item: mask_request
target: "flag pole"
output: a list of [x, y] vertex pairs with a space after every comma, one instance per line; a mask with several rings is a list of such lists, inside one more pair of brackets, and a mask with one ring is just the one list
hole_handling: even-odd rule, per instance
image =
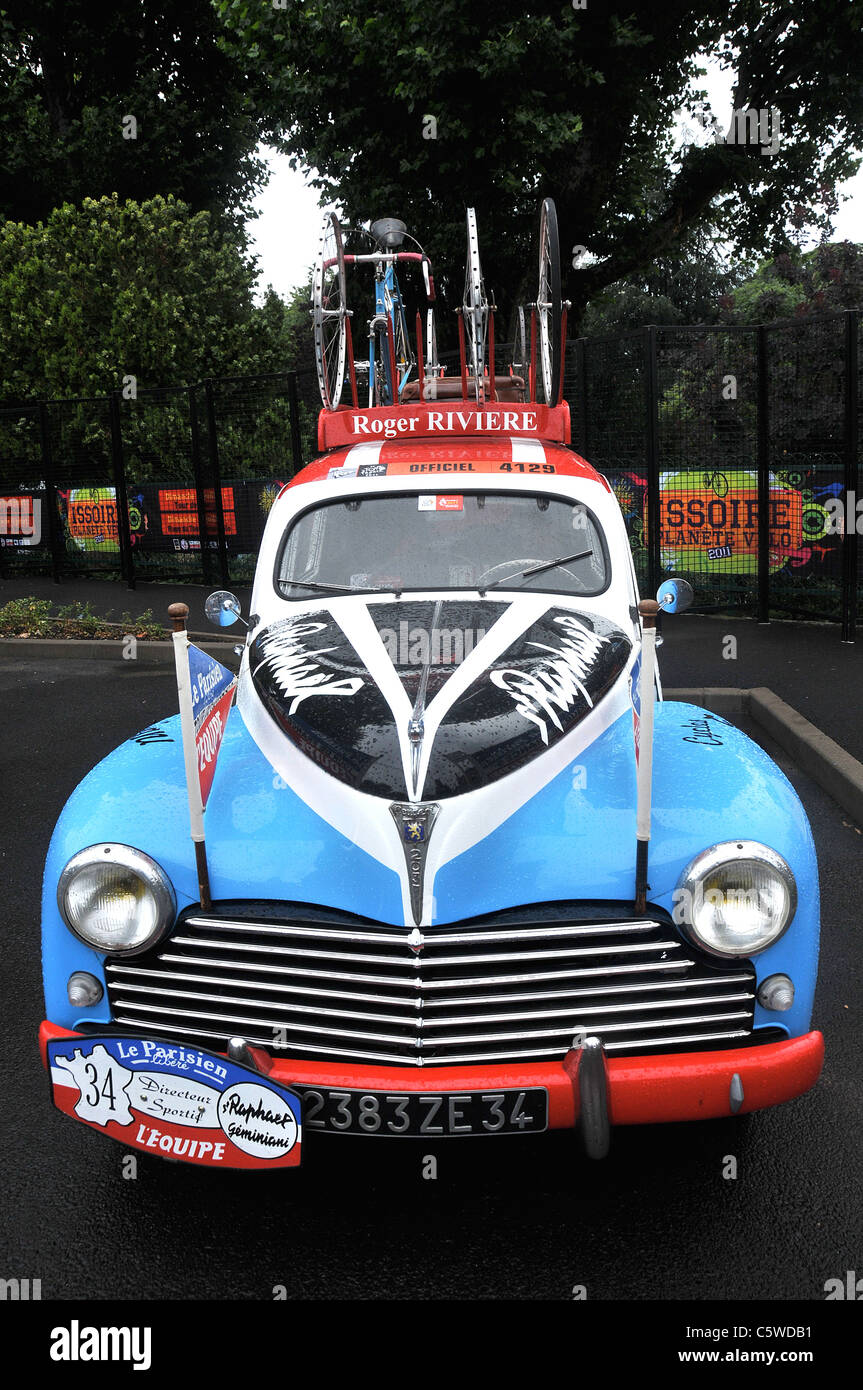
[[212, 905], [204, 835], [203, 808], [197, 768], [194, 718], [192, 708], [189, 663], [189, 646], [186, 622], [190, 611], [185, 603], [173, 603], [167, 608], [173, 627], [173, 639], [184, 759], [190, 822], [190, 833], [194, 844], [201, 909], [209, 912]]
[[639, 752], [637, 770], [637, 806], [636, 823], [637, 845], [635, 895], [635, 913], [642, 916], [646, 911], [648, 860], [648, 851], [651, 829], [651, 810], [655, 681], [656, 620], [661, 606], [655, 599], [645, 599], [638, 604], [638, 612], [642, 622], [642, 651], [640, 681], [640, 715]]

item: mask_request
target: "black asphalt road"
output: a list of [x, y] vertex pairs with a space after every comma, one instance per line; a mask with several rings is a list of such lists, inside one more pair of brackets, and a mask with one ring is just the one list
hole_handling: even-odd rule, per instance
[[[115, 744], [174, 707], [173, 675], [86, 662], [16, 664], [0, 662], [4, 1009], [2, 1013], [3, 1107], [0, 1189], [3, 1196], [0, 1277], [41, 1278], [43, 1299], [269, 1299], [280, 1284], [289, 1298], [484, 1299], [570, 1299], [574, 1285], [585, 1285], [590, 1300], [737, 1299], [821, 1300], [826, 1279], [863, 1272], [860, 1047], [863, 974], [859, 901], [863, 876], [863, 834], [809, 779], [786, 767], [808, 808], [820, 857], [824, 905], [823, 961], [815, 1015], [829, 1045], [825, 1075], [814, 1092], [784, 1107], [745, 1119], [615, 1131], [610, 1159], [599, 1165], [580, 1159], [569, 1134], [451, 1141], [376, 1141], [314, 1135], [306, 1142], [302, 1171], [256, 1175], [212, 1173], [141, 1156], [135, 1181], [122, 1178], [123, 1149], [52, 1110], [35, 1042], [42, 1011], [38, 931], [40, 878], [53, 821], [81, 776]], [[722, 1178], [727, 1155], [739, 1161], [736, 1181]], [[437, 1179], [423, 1177], [428, 1154], [437, 1158]]]

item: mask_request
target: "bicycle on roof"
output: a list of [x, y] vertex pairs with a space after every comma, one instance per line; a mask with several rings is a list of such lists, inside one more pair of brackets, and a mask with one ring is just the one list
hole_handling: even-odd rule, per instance
[[[553, 200], [545, 199], [540, 211], [537, 301], [516, 309], [513, 349], [508, 374], [497, 376], [495, 356], [495, 304], [488, 294], [482, 269], [475, 209], [466, 209], [467, 250], [463, 299], [457, 309], [460, 364], [459, 375], [448, 376], [439, 359], [434, 304], [436, 298], [430, 258], [400, 219], [386, 217], [349, 232], [350, 239], [361, 236], [371, 242], [371, 250], [346, 252], [338, 216], [330, 210], [324, 218], [312, 290], [315, 355], [324, 410], [338, 410], [348, 382], [354, 408], [360, 405], [360, 392], [369, 408], [446, 399], [558, 403], [562, 397], [562, 359], [567, 307], [561, 299], [561, 269], [556, 215]], [[374, 313], [368, 321], [368, 360], [354, 360], [351, 311], [347, 306], [347, 267], [371, 267], [374, 278]], [[412, 265], [421, 267], [426, 304], [425, 325], [417, 311], [414, 348], [411, 343], [405, 297], [398, 276], [398, 268]], [[417, 249], [402, 249], [407, 240]], [[530, 326], [530, 349], [527, 343], [527, 322]]]
[[[408, 331], [405, 302], [397, 273], [397, 265], [420, 264], [428, 306], [436, 299], [430, 260], [399, 219], [384, 218], [356, 231], [371, 241], [373, 249], [366, 253], [345, 253], [338, 217], [332, 211], [325, 216], [313, 285], [313, 307], [315, 350], [321, 392], [325, 408], [336, 409], [340, 402], [347, 370], [355, 394], [356, 376], [368, 372], [368, 406], [397, 405], [416, 365]], [[350, 325], [351, 311], [346, 308], [346, 266], [371, 265], [374, 273], [375, 311], [368, 325], [368, 363], [354, 361]], [[429, 341], [435, 343], [433, 313], [429, 308]], [[407, 238], [419, 248], [414, 251], [400, 249]]]

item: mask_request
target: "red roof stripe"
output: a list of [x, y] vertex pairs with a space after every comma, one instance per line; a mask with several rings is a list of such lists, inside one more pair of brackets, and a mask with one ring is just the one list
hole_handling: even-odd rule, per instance
[[[564, 446], [544, 443], [545, 461], [553, 470], [552, 474], [532, 471], [534, 465], [512, 464], [512, 440], [503, 438], [499, 440], [450, 440], [444, 444], [418, 440], [414, 445], [397, 442], [383, 442], [378, 461], [386, 467], [386, 476], [423, 478], [430, 482], [439, 479], [445, 490], [452, 490], [447, 481], [460, 474], [481, 473], [521, 476], [539, 481], [542, 477], [559, 476], [577, 477], [609, 487], [607, 481], [583, 458]], [[326, 480], [332, 470], [351, 466], [351, 448], [335, 450], [311, 462], [292, 479], [288, 487]]]

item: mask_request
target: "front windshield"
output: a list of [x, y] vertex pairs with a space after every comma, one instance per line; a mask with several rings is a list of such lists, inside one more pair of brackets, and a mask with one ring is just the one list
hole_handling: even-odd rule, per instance
[[281, 549], [276, 578], [279, 592], [290, 599], [306, 599], [318, 590], [340, 592], [469, 589], [516, 589], [594, 596], [606, 589], [609, 577], [606, 545], [597, 521], [585, 506], [559, 497], [516, 493], [412, 494], [360, 496], [324, 503], [299, 515], [289, 528]]

